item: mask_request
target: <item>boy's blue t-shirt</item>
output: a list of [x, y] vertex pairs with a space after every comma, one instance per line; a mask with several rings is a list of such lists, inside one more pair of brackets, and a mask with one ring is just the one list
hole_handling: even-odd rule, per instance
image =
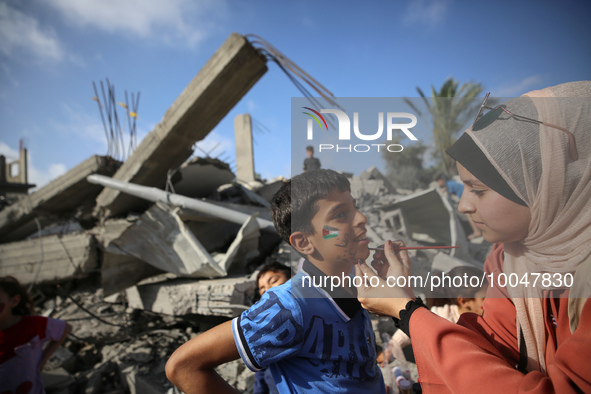
[[361, 392], [386, 393], [381, 372], [376, 363], [375, 339], [369, 315], [355, 298], [341, 288], [330, 291], [330, 280], [327, 287], [315, 287], [325, 275], [307, 260], [300, 271], [289, 282], [268, 290], [256, 304], [233, 320], [233, 332], [235, 341], [241, 357], [249, 368], [255, 372], [267, 366], [271, 371], [279, 392], [306, 392], [357, 393]]

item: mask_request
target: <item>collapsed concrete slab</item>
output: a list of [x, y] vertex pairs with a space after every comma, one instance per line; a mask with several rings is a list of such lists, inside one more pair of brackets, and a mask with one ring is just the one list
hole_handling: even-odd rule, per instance
[[86, 232], [76, 234], [54, 235], [4, 244], [0, 244], [0, 276], [10, 275], [16, 277], [22, 284], [37, 283], [51, 281], [57, 282], [83, 276], [97, 268], [98, 264], [98, 257], [96, 241], [92, 235]]
[[231, 245], [225, 253], [210, 254], [202, 244], [187, 227], [176, 213], [176, 210], [161, 203], [156, 203], [134, 223], [126, 228], [117, 238], [110, 241], [105, 249], [108, 253], [135, 257], [161, 270], [183, 276], [204, 277], [212, 278], [226, 276], [229, 268], [233, 261], [245, 261], [258, 255], [258, 246], [259, 228], [255, 217], [251, 217], [243, 224]]
[[102, 251], [101, 270], [101, 283], [105, 297], [112, 295], [136, 284], [142, 280], [163, 273], [163, 271], [145, 262], [134, 256], [125, 254], [109, 252], [109, 247], [112, 241], [120, 237], [122, 233], [134, 224], [135, 220], [119, 219], [105, 221], [104, 224], [93, 229], [92, 232], [95, 236]]
[[231, 170], [228, 164], [213, 158], [204, 158], [198, 157], [183, 164], [179, 169], [180, 179], [173, 183], [174, 192], [188, 197], [197, 198], [207, 197], [216, 192], [219, 187], [225, 184], [232, 182], [236, 176]]
[[236, 183], [219, 186], [216, 196], [221, 200], [236, 203], [259, 206], [269, 208], [270, 206], [270, 202], [250, 189], [257, 182], [252, 182], [249, 184], [242, 184]]
[[[132, 155], [114, 175], [117, 180], [152, 186], [164, 186], [168, 169], [179, 167], [192, 153], [192, 145], [206, 136], [267, 70], [266, 58], [241, 35], [233, 33], [204, 66], [166, 112], [162, 120], [144, 139]], [[95, 216], [105, 218], [126, 212], [135, 207], [145, 205], [144, 201], [112, 189], [106, 189], [96, 198], [97, 206], [94, 212]]]
[[92, 156], [45, 186], [16, 203], [9, 206], [0, 211], [0, 242], [8, 242], [22, 239], [38, 230], [38, 226], [34, 219], [38, 218], [40, 227], [51, 222], [57, 217], [68, 217], [76, 214], [84, 216], [85, 212], [90, 211], [94, 205], [96, 197], [104, 187], [87, 183], [86, 177], [92, 174], [113, 175], [121, 163], [108, 157], [98, 156]]
[[195, 314], [215, 316], [235, 317], [252, 305], [256, 287], [255, 281], [246, 277], [196, 281], [188, 279], [180, 279], [168, 280], [154, 283], [140, 284], [126, 290], [128, 301], [130, 307], [169, 315], [178, 316], [189, 314]]

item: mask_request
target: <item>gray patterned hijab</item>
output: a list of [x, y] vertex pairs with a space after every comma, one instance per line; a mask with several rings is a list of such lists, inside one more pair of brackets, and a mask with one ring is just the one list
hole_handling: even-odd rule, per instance
[[[571, 273], [575, 279], [569, 294], [569, 315], [572, 332], [576, 329], [582, 306], [591, 293], [591, 80], [567, 83], [528, 93], [503, 104], [504, 108], [517, 116], [512, 116], [501, 110], [492, 110], [481, 118], [462, 138], [469, 137], [482, 153], [514, 195], [531, 209], [531, 219], [528, 234], [522, 241], [505, 243], [504, 270], [506, 276], [515, 273], [520, 278], [527, 273], [557, 273], [562, 278]], [[554, 280], [549, 287], [548, 282], [540, 283], [534, 288], [530, 286], [507, 287], [517, 312], [517, 336], [520, 341], [522, 332], [528, 355], [528, 370], [546, 371], [544, 358], [546, 342], [543, 315], [543, 298], [549, 290], [566, 289], [570, 286], [557, 286]], [[501, 191], [502, 187], [488, 184], [458, 157], [454, 157], [480, 180], [504, 196], [518, 202]], [[535, 119], [545, 124], [533, 122], [522, 117]], [[567, 129], [575, 138], [569, 138], [568, 132], [560, 129]]]

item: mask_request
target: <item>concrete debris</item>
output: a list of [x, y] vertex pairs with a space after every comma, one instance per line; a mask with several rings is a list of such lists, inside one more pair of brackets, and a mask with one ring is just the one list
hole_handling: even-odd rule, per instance
[[[166, 181], [168, 169], [179, 167], [193, 153], [192, 146], [195, 142], [202, 140], [250, 89], [267, 70], [266, 58], [241, 35], [233, 33], [204, 66], [166, 112], [162, 120], [142, 141], [138, 147], [113, 177], [117, 180], [135, 183], [141, 185], [163, 187]], [[105, 218], [111, 217], [145, 205], [143, 201], [114, 189], [107, 188], [98, 196], [96, 208], [94, 212], [96, 217]]]
[[16, 242], [0, 244], [0, 276], [11, 275], [19, 279], [21, 283], [27, 284], [48, 281], [52, 282], [69, 280], [78, 277], [84, 276], [98, 268], [98, 257], [96, 241], [89, 233], [77, 233], [79, 234], [54, 235]]
[[58, 218], [76, 216], [82, 219], [88, 219], [94, 203], [94, 198], [103, 190], [101, 186], [89, 184], [86, 180], [87, 176], [92, 174], [113, 175], [121, 163], [107, 157], [93, 156], [33, 193], [0, 211], [0, 242], [7, 242], [22, 239], [49, 223], [54, 222]]
[[[272, 223], [268, 202], [286, 180], [281, 177], [268, 182], [255, 177], [250, 116], [245, 114], [236, 117], [236, 177], [227, 163], [209, 157], [190, 159], [193, 143], [204, 138], [266, 71], [266, 58], [240, 35], [232, 34], [164, 114], [162, 120], [123, 164], [107, 157], [94, 156], [32, 194], [13, 200], [0, 197], [0, 276], [13, 275], [25, 284], [33, 284], [32, 297], [41, 315], [67, 320], [72, 326], [70, 337], [48, 363], [44, 377], [54, 393], [178, 393], [164, 374], [165, 363], [176, 348], [205, 330], [234, 317], [250, 307], [256, 298], [256, 275], [261, 265], [275, 260], [290, 266], [295, 274], [302, 260], [289, 244], [282, 241]], [[413, 275], [425, 276], [434, 269], [447, 271], [457, 264], [481, 264], [491, 244], [467, 243], [464, 230], [449, 202], [437, 188], [406, 194], [393, 185], [373, 166], [357, 177], [346, 173], [360, 210], [368, 217], [367, 235], [376, 246], [390, 239], [402, 239], [409, 245], [460, 245], [446, 254], [432, 251], [411, 251]], [[254, 374], [239, 360], [218, 367], [219, 374], [241, 392], [252, 392]], [[394, 333], [394, 326], [386, 327], [375, 317], [377, 336]], [[26, 180], [19, 188], [26, 190]]]
[[445, 252], [426, 250], [418, 252], [410, 251], [413, 262], [413, 274], [425, 275], [433, 269], [442, 269], [446, 272], [455, 265], [473, 265], [481, 268], [491, 246], [485, 242], [481, 244], [471, 243], [466, 238], [465, 225], [459, 218], [447, 197], [436, 187], [412, 193], [396, 194], [396, 190], [376, 168], [372, 167], [359, 176], [351, 178], [351, 193], [355, 196], [359, 209], [368, 217], [367, 234], [370, 240], [377, 245], [383, 244], [387, 239], [402, 239], [407, 245], [426, 246], [446, 245], [459, 247]]
[[[463, 229], [459, 223], [456, 215], [448, 201], [437, 188], [433, 188], [400, 198], [390, 204], [381, 207], [381, 211], [385, 213], [384, 224], [389, 227], [392, 232], [397, 233], [404, 229], [407, 238], [423, 245], [446, 245], [459, 246], [458, 250], [452, 248], [449, 254], [458, 258], [469, 259], [467, 240]], [[400, 210], [391, 216], [387, 214]]]
[[249, 205], [259, 206], [269, 208], [270, 206], [269, 200], [262, 197], [258, 194], [241, 184], [236, 183], [232, 184], [223, 185], [219, 187], [216, 194], [211, 198], [221, 201], [234, 203], [243, 201], [245, 203]]
[[131, 255], [122, 254], [118, 249], [116, 253], [109, 252], [109, 248], [112, 241], [120, 237], [122, 233], [135, 223], [139, 218], [131, 216], [129, 219], [115, 219], [107, 220], [103, 225], [95, 227], [90, 231], [96, 238], [102, 253], [101, 270], [101, 281], [105, 296], [109, 296], [124, 290], [129, 287], [134, 285], [144, 279], [163, 273], [163, 271]]
[[202, 198], [207, 197], [215, 193], [220, 186], [230, 183], [234, 180], [236, 176], [231, 170], [228, 164], [217, 159], [198, 157], [184, 163], [178, 170], [179, 179], [175, 181], [173, 177], [173, 192], [192, 198]]
[[141, 284], [126, 290], [129, 306], [138, 309], [175, 316], [195, 314], [214, 316], [235, 317], [252, 305], [255, 296], [256, 284], [252, 279], [245, 277], [210, 280], [202, 280], [198, 281], [183, 279], [164, 280], [160, 282]]
[[[102, 185], [111, 188], [123, 191], [127, 194], [130, 194], [154, 202], [158, 201], [173, 205], [182, 208], [188, 208], [205, 214], [212, 218], [217, 218], [240, 224], [244, 223], [249, 217], [248, 215], [226, 209], [220, 206], [200, 200], [190, 198], [176, 194], [168, 193], [154, 187], [147, 187], [135, 184], [119, 181], [112, 178], [96, 175], [92, 175], [87, 178], [89, 182]], [[266, 230], [275, 231], [274, 227], [272, 222], [264, 219], [257, 219], [261, 228]]]
[[[106, 249], [109, 253], [133, 256], [164, 271], [185, 276], [210, 277], [221, 277], [227, 274], [226, 270], [239, 245], [235, 245], [226, 258], [215, 260], [176, 214], [175, 210], [158, 202], [147, 211], [133, 224], [126, 229], [118, 238], [111, 241]], [[248, 236], [251, 237], [254, 231], [258, 237], [258, 227], [251, 231], [252, 224]]]

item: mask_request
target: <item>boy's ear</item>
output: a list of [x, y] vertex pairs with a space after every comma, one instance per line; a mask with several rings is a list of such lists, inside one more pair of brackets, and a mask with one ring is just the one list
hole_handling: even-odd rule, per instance
[[315, 250], [314, 245], [311, 243], [306, 234], [300, 231], [296, 231], [290, 235], [290, 242], [293, 247], [300, 253], [307, 256], [312, 254]]

